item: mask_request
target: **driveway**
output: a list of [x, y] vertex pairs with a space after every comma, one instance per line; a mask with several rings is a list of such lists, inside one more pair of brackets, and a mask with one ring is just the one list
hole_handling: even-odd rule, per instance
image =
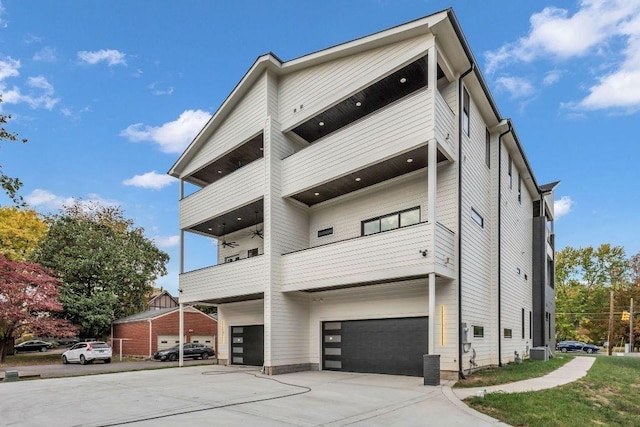
[[115, 373], [77, 377], [0, 383], [1, 425], [111, 426], [130, 425], [142, 426], [223, 425], [294, 426], [336, 426], [340, 425], [381, 426], [455, 425], [492, 426], [496, 421], [469, 409], [456, 399], [446, 395], [449, 388], [423, 386], [421, 378], [383, 375], [330, 372], [304, 372], [274, 376], [263, 376], [256, 369], [208, 365], [179, 368]]

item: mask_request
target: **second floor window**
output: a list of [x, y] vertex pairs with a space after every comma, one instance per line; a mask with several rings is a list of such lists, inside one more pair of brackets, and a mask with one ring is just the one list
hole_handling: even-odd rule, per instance
[[522, 180], [520, 175], [518, 175], [518, 188], [517, 186], [518, 194], [518, 200], [520, 204], [522, 201]]
[[462, 128], [464, 133], [468, 136], [470, 135], [470, 99], [469, 94], [465, 88], [463, 88], [463, 107]]
[[361, 230], [362, 235], [368, 235], [399, 228], [419, 223], [420, 221], [420, 208], [418, 207], [413, 208], [362, 221]]
[[513, 177], [512, 171], [513, 165], [511, 164], [513, 164], [511, 156], [509, 154], [508, 159], [508, 180], [509, 188], [512, 189]]
[[486, 129], [485, 148], [485, 162], [487, 167], [490, 168], [490, 134], [488, 129]]

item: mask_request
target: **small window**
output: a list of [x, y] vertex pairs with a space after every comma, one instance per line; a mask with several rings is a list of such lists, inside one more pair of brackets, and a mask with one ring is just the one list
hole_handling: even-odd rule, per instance
[[394, 214], [381, 218], [380, 221], [380, 231], [387, 231], [399, 228], [399, 216], [398, 214]]
[[522, 308], [521, 315], [521, 331], [522, 339], [525, 339], [525, 310], [526, 309]]
[[341, 322], [328, 322], [324, 324], [324, 329], [327, 330], [337, 330], [341, 329]]
[[477, 338], [484, 337], [484, 327], [482, 326], [473, 326], [473, 336]]
[[522, 199], [522, 179], [520, 174], [518, 174], [518, 188], [517, 186], [518, 194], [518, 201], [521, 205]]
[[532, 339], [532, 320], [533, 320], [532, 316], [532, 312], [530, 310], [529, 312], [529, 339]]
[[469, 121], [470, 113], [470, 98], [466, 88], [463, 88], [463, 116], [462, 125], [463, 131], [468, 137], [470, 134], [470, 119]]
[[331, 360], [326, 360], [324, 361], [325, 365], [325, 368], [330, 369], [340, 369], [342, 368], [341, 361]]
[[239, 254], [234, 255], [225, 257], [225, 261], [223, 262], [228, 263], [233, 262], [239, 260], [240, 258]]
[[420, 223], [420, 209], [413, 209], [413, 210], [402, 212], [400, 214], [400, 227], [403, 227]]
[[512, 338], [512, 329], [509, 329], [505, 328], [504, 331], [504, 337], [507, 338]]
[[484, 222], [483, 218], [475, 209], [471, 208], [471, 218], [479, 225], [483, 228], [484, 226]]
[[324, 338], [324, 342], [327, 343], [341, 342], [341, 335], [325, 335]]
[[392, 230], [403, 227], [416, 224], [420, 222], [420, 207], [415, 207], [406, 210], [363, 221], [361, 231], [363, 236], [377, 233]]
[[488, 129], [484, 129], [486, 130], [485, 147], [485, 161], [487, 168], [490, 168], [490, 134]]
[[341, 348], [325, 348], [324, 350], [324, 354], [327, 355], [337, 356], [341, 356]]
[[317, 234], [318, 237], [322, 237], [332, 235], [333, 233], [333, 227], [329, 227], [318, 231]]
[[259, 253], [258, 248], [253, 248], [255, 249], [248, 250], [248, 258], [254, 257], [259, 255]]
[[368, 235], [378, 233], [380, 232], [380, 223], [379, 219], [375, 219], [377, 220], [372, 220], [364, 222], [363, 223], [363, 229], [362, 234], [364, 235]]
[[513, 180], [512, 173], [512, 159], [510, 155], [508, 157], [508, 180], [509, 188], [512, 189], [512, 184]]

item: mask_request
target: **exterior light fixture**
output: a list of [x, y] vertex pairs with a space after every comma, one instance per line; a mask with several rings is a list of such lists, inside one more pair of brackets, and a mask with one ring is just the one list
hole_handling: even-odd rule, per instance
[[405, 77], [401, 77], [399, 81], [403, 84], [406, 83], [407, 79]]
[[321, 120], [318, 124], [320, 125], [318, 126], [324, 126], [325, 123], [322, 121]]
[[315, 192], [314, 194], [315, 196], [319, 196], [321, 194], [319, 192]]
[[356, 107], [359, 107], [363, 104], [359, 101], [355, 103]]
[[361, 178], [360, 177], [356, 177], [355, 180], [357, 182], [361, 181]]
[[237, 220], [240, 221], [243, 219], [241, 217], [237, 217]]
[[412, 163], [413, 161], [413, 159], [412, 158], [408, 158], [407, 161], [407, 163]]

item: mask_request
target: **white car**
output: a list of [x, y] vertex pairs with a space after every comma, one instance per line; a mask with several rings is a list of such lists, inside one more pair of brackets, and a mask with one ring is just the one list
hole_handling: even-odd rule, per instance
[[93, 341], [91, 342], [81, 342], [74, 345], [62, 354], [62, 363], [65, 364], [76, 362], [78, 362], [83, 365], [92, 363], [96, 360], [101, 360], [105, 363], [111, 363], [112, 349], [105, 342]]

